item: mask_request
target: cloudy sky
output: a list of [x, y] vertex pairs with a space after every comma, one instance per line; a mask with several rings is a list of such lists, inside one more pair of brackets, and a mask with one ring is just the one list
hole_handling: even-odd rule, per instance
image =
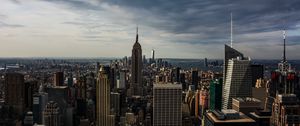
[[233, 31], [234, 47], [254, 59], [280, 59], [282, 56], [282, 30], [287, 29], [287, 37], [288, 49], [287, 54], [288, 59], [300, 59], [300, 0], [0, 0], [0, 57], [120, 57], [131, 55], [131, 50], [135, 40], [136, 26], [139, 26], [140, 43], [141, 43], [144, 55], [150, 56], [151, 49], [155, 49], [157, 57], [180, 58], [223, 58], [224, 44], [230, 44], [230, 14], [232, 11], [233, 17]]

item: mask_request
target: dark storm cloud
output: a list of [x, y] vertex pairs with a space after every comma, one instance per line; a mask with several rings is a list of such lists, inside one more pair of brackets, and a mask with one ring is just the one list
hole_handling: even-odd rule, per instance
[[249, 1], [243, 0], [213, 0], [209, 1], [199, 0], [192, 1], [180, 0], [174, 0], [170, 1], [166, 0], [153, 0], [149, 1], [133, 0], [107, 0], [110, 4], [114, 4], [127, 7], [137, 11], [140, 9], [145, 9], [150, 11], [159, 17], [159, 20], [167, 20], [167, 23], [157, 24], [150, 24], [159, 28], [175, 33], [194, 33], [205, 32], [209, 34], [214, 33], [214, 36], [228, 32], [231, 12], [233, 13], [234, 23], [236, 34], [240, 34], [252, 32], [263, 32], [283, 29], [284, 26], [287, 29], [293, 28], [299, 22], [300, 18], [299, 14], [300, 12], [300, 0], [294, 0], [285, 1], [281, 0], [253, 0]]
[[134, 14], [136, 16], [132, 19], [132, 23], [153, 27], [162, 31], [174, 34], [193, 34], [196, 36], [189, 40], [189, 38], [184, 38], [187, 40], [172, 40], [175, 42], [184, 42], [194, 44], [203, 44], [218, 43], [229, 38], [230, 32], [230, 13], [233, 12], [234, 31], [234, 35], [237, 36], [241, 34], [260, 33], [275, 31], [284, 29], [288, 30], [297, 28], [295, 26], [300, 23], [300, 0], [229, 0], [101, 0], [90, 2], [82, 0], [47, 0], [49, 1], [62, 2], [68, 4], [76, 9], [88, 9], [101, 10], [100, 4], [105, 3], [111, 5], [119, 6], [126, 9], [130, 13]]

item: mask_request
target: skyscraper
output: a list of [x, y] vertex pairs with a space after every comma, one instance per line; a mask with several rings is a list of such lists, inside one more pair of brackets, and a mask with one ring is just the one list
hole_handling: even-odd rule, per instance
[[86, 77], [84, 76], [80, 77], [79, 77], [78, 81], [77, 79], [76, 88], [76, 99], [86, 99], [87, 95], [86, 97], [87, 92], [86, 94], [87, 90]]
[[141, 95], [143, 94], [142, 89], [143, 85], [142, 84], [142, 65], [143, 67], [142, 60], [142, 51], [141, 46], [138, 39], [138, 30], [137, 28], [136, 40], [133, 46], [132, 53], [132, 58], [131, 75], [131, 92], [132, 94], [130, 95]]
[[280, 94], [290, 94], [295, 93], [295, 87], [298, 85], [297, 80], [297, 75], [295, 71], [291, 69], [291, 65], [287, 62], [286, 57], [286, 37], [284, 32], [284, 37], [283, 56], [283, 60], [278, 64], [278, 68], [277, 70], [272, 72], [272, 87], [274, 84], [277, 93]]
[[192, 69], [192, 83], [190, 84], [194, 85], [195, 89], [198, 89], [198, 82], [199, 81], [198, 77], [199, 79], [198, 74], [198, 70], [196, 69]]
[[117, 86], [118, 89], [125, 89], [125, 87], [127, 84], [126, 75], [128, 71], [129, 70], [123, 69], [119, 71], [119, 82]]
[[208, 91], [209, 90], [203, 89], [199, 92], [200, 94], [200, 108], [199, 106], [200, 114], [199, 112], [201, 119], [208, 108], [208, 94], [209, 96]]
[[285, 31], [283, 34], [283, 42], [284, 40], [283, 49], [283, 58], [281, 62], [279, 63], [278, 64], [278, 69], [274, 71], [271, 72], [271, 83], [270, 83], [268, 91], [269, 95], [266, 102], [267, 108], [268, 109], [270, 110], [275, 99], [277, 94], [296, 94], [296, 95], [299, 100], [300, 96], [300, 87], [298, 79], [298, 75], [295, 71], [291, 69], [291, 65], [287, 62], [286, 57], [286, 40]]
[[110, 82], [109, 78], [110, 72], [110, 67], [104, 66], [102, 66], [99, 71], [98, 74], [96, 89], [96, 125], [99, 126], [113, 126], [114, 124], [111, 120], [113, 119], [110, 119], [115, 117], [111, 116], [110, 115], [110, 86], [109, 82]]
[[181, 104], [182, 100], [182, 86], [178, 84], [173, 84], [170, 83], [166, 84], [154, 84], [154, 89], [153, 94], [154, 98], [153, 105], [153, 126], [167, 126], [165, 125], [174, 126], [181, 126], [182, 124], [182, 108]]
[[156, 50], [152, 49], [151, 54], [151, 63], [154, 63], [155, 61], [155, 51]]
[[172, 69], [172, 82], [180, 82], [180, 67], [176, 67]]
[[115, 89], [116, 85], [116, 72], [117, 74], [115, 66], [112, 66], [110, 69], [110, 76], [109, 74], [110, 82], [110, 90], [111, 90]]
[[62, 72], [57, 72], [55, 73], [54, 74], [54, 86], [63, 86], [64, 82], [64, 73]]
[[43, 124], [43, 111], [48, 102], [48, 93], [42, 92], [37, 93], [39, 94], [34, 94], [33, 99], [33, 117], [34, 123], [41, 124]]
[[252, 78], [252, 87], [255, 87], [256, 83], [256, 80], [259, 79], [263, 79], [264, 77], [264, 66], [263, 65], [253, 64], [252, 66], [251, 64]]
[[221, 110], [222, 104], [222, 83], [223, 85], [222, 79], [215, 79], [216, 80], [212, 80], [210, 83], [209, 88], [210, 97], [209, 102], [209, 106], [210, 110]]
[[22, 114], [25, 108], [25, 88], [24, 79], [24, 75], [23, 75], [19, 73], [7, 73], [5, 76], [5, 100], [6, 104], [14, 108], [15, 111], [20, 115]]
[[51, 101], [48, 103], [47, 104], [43, 112], [43, 121], [45, 126], [61, 126], [62, 123], [60, 122], [62, 121], [61, 118], [61, 114], [59, 109], [60, 109], [57, 103], [53, 101]]
[[[235, 58], [238, 57], [244, 57], [244, 55], [238, 51], [231, 47], [225, 44], [225, 55], [224, 59], [223, 74], [223, 80], [227, 80], [226, 79], [228, 64], [229, 59]], [[223, 83], [223, 88], [225, 84], [225, 81]]]
[[26, 82], [24, 83], [25, 89], [24, 87], [25, 93], [23, 94], [25, 94], [24, 98], [25, 102], [25, 108], [30, 110], [31, 112], [32, 110], [33, 96], [34, 82]]
[[186, 82], [185, 77], [185, 73], [180, 73], [180, 82], [182, 85], [182, 89], [185, 90], [189, 87], [187, 86], [185, 80]]
[[204, 67], [208, 67], [208, 61], [206, 57], [204, 60]]
[[250, 58], [236, 57], [238, 58], [235, 58], [228, 60], [228, 67], [226, 73], [226, 77], [225, 84], [223, 88], [223, 104], [222, 108], [225, 109], [231, 109], [232, 103], [232, 98], [237, 97], [251, 97], [252, 95], [252, 87], [251, 68], [251, 63]]
[[278, 94], [275, 99], [275, 100], [273, 104], [272, 110], [271, 125], [274, 126], [299, 126], [300, 124], [300, 108], [299, 101], [296, 96], [295, 94]]
[[68, 103], [72, 103], [70, 101], [69, 90], [67, 86], [56, 86], [54, 87], [46, 87], [45, 90], [48, 94], [48, 101], [54, 101], [60, 109], [59, 108], [59, 112], [61, 115], [61, 121], [62, 119], [61, 124], [63, 125], [67, 125], [68, 119], [67, 114], [66, 116], [66, 111], [68, 107]]
[[121, 98], [120, 93], [111, 92], [110, 96], [111, 98], [110, 97], [111, 100], [110, 101], [111, 107], [113, 110], [115, 116], [120, 116], [120, 110], [121, 108], [120, 103], [121, 99], [119, 98]]

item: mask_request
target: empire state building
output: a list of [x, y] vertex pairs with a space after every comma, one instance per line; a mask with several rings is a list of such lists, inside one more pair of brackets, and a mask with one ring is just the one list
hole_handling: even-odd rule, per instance
[[141, 96], [143, 95], [142, 84], [142, 65], [143, 67], [142, 60], [142, 51], [141, 46], [138, 39], [138, 27], [137, 29], [136, 40], [133, 46], [132, 53], [132, 58], [131, 75], [131, 93], [133, 95], [137, 95]]

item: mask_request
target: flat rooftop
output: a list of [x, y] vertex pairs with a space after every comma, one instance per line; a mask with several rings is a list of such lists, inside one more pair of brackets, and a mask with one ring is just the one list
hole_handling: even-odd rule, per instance
[[212, 114], [214, 113], [208, 112], [207, 114], [208, 118], [209, 118], [215, 123], [253, 123], [256, 121], [254, 120], [240, 112], [239, 111], [240, 117], [239, 119], [231, 119], [219, 120]]
[[69, 87], [67, 86], [54, 86], [50, 88], [60, 89], [64, 89]]
[[180, 84], [165, 83], [160, 83], [158, 84], [154, 84], [153, 87], [157, 89], [182, 89], [182, 85]]
[[271, 118], [271, 114], [270, 116], [262, 116], [258, 115], [254, 112], [250, 112], [250, 116], [251, 115], [257, 118], [262, 118], [267, 119]]
[[239, 113], [235, 110], [231, 109], [222, 109], [221, 112], [223, 112], [225, 114], [230, 114]]
[[247, 97], [243, 98], [239, 97], [237, 98], [233, 98], [233, 99], [238, 101], [241, 102], [256, 102], [260, 103], [261, 101], [258, 99], [251, 97]]

